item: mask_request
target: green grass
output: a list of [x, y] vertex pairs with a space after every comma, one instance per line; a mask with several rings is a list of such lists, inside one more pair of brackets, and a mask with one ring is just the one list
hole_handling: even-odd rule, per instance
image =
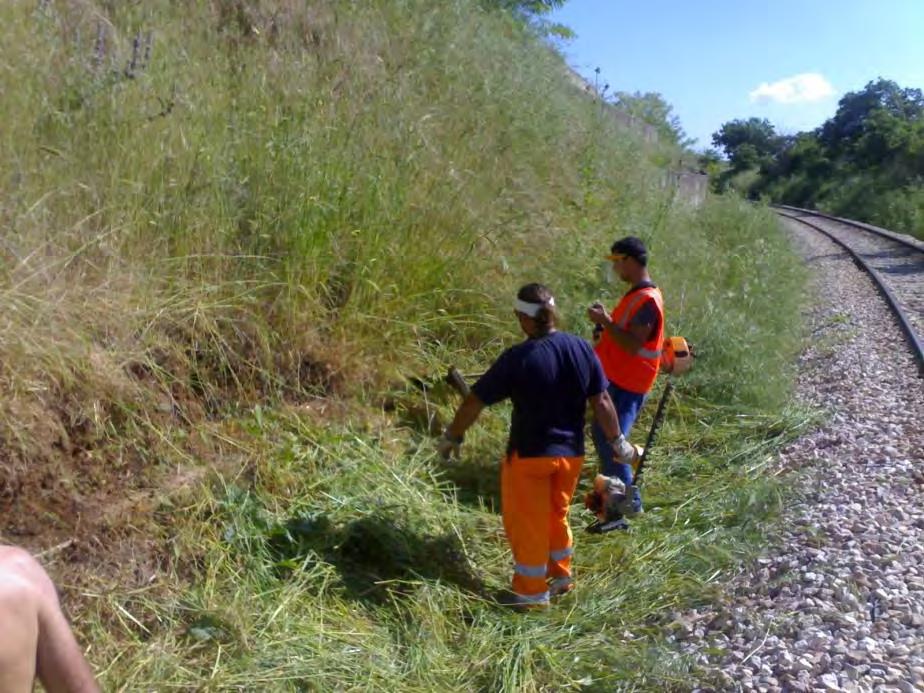
[[[430, 690], [686, 689], [693, 664], [673, 655], [665, 636], [674, 610], [714, 599], [722, 582], [761, 543], [765, 520], [780, 512], [780, 484], [763, 473], [775, 447], [806, 425], [806, 415], [789, 407], [792, 361], [800, 336], [801, 272], [769, 212], [731, 199], [711, 199], [698, 211], [674, 202], [657, 166], [674, 152], [650, 148], [614, 124], [564, 79], [562, 60], [516, 21], [469, 1], [394, 0], [339, 4], [259, 0], [205, 4], [15, 2], [0, 8], [0, 123], [0, 224], [3, 230], [0, 431], [6, 477], [35, 490], [47, 467], [76, 502], [114, 480], [155, 500], [102, 536], [141, 535], [155, 547], [154, 567], [94, 578], [93, 565], [67, 591], [80, 601], [74, 620], [107, 689]], [[509, 300], [519, 284], [539, 280], [554, 289], [567, 329], [589, 336], [583, 307], [596, 298], [614, 304], [624, 287], [603, 284], [600, 260], [616, 236], [640, 234], [652, 248], [652, 275], [665, 292], [669, 332], [689, 337], [702, 357], [678, 386], [646, 481], [649, 512], [626, 537], [577, 538], [578, 590], [547, 615], [512, 616], [493, 605], [489, 594], [509, 581], [510, 559], [498, 516], [497, 465], [507, 424], [504, 407], [485, 413], [458, 464], [439, 463], [427, 433], [428, 408], [445, 421], [455, 401], [437, 387], [427, 402], [405, 377], [439, 378], [450, 364], [475, 374], [517, 338]], [[151, 58], [125, 77], [135, 35], [143, 49], [151, 32]], [[190, 472], [197, 481], [177, 489], [163, 480]], [[650, 402], [634, 436], [639, 442], [654, 412]], [[72, 527], [48, 508], [55, 527]]]
[[[503, 441], [504, 417], [489, 413], [461, 461], [447, 464], [435, 459], [428, 440], [387, 426], [374, 436], [346, 428], [308, 426], [296, 419], [263, 420], [264, 432], [280, 445], [257, 463], [251, 485], [216, 479], [184, 504], [161, 510], [184, 518], [174, 549], [184, 562], [199, 566], [190, 580], [170, 575], [166, 595], [110, 594], [92, 605], [100, 661], [114, 661], [105, 675], [129, 689], [155, 687], [164, 680], [177, 687], [271, 687], [280, 689], [527, 690], [578, 688], [597, 691], [658, 685], [682, 691], [693, 664], [674, 655], [663, 639], [675, 610], [715, 599], [722, 584], [763, 539], [763, 520], [782, 511], [781, 487], [762, 475], [774, 448], [794, 433], [794, 422], [808, 423], [794, 411], [779, 419], [738, 415], [680, 394], [672, 405], [661, 448], [651, 459], [646, 514], [629, 536], [589, 537], [579, 532], [584, 519], [575, 509], [577, 591], [546, 614], [512, 616], [491, 603], [491, 594], [509, 581], [510, 560], [497, 511], [496, 458]], [[132, 616], [111, 620], [120, 606]]]

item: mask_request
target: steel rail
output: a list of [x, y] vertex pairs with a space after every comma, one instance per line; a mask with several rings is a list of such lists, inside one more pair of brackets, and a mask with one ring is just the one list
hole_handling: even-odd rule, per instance
[[900, 234], [866, 223], [827, 214], [819, 211], [800, 208], [787, 205], [771, 205], [771, 208], [782, 209], [809, 215], [826, 219], [859, 229], [883, 237], [924, 253], [924, 241], [919, 241], [904, 237]]
[[[879, 291], [883, 296], [895, 315], [910, 345], [922, 377], [924, 377], [924, 346], [912, 326], [891, 289], [885, 284], [879, 275], [853, 248], [830, 232], [811, 222], [792, 214], [776, 211], [781, 216], [799, 222], [821, 233], [848, 252], [857, 266], [868, 274]], [[815, 212], [793, 208], [787, 208], [792, 211], [805, 212], [815, 215]], [[904, 243], [923, 252], [924, 248], [920, 248], [914, 244]], [[892, 240], [898, 240], [888, 234], [880, 234]], [[841, 223], [841, 219], [829, 217]], [[864, 230], [870, 231], [863, 227], [858, 227]]]

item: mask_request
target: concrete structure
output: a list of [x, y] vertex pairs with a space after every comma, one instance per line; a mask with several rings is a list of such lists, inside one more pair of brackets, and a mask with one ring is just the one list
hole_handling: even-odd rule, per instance
[[598, 93], [598, 89], [568, 66], [567, 75], [571, 83], [591, 98], [600, 103], [604, 112], [611, 117], [621, 126], [638, 134], [646, 143], [657, 143], [659, 139], [657, 129], [650, 124], [630, 114], [618, 106], [608, 102]]
[[667, 170], [663, 180], [663, 186], [674, 188], [674, 200], [697, 207], [705, 203], [709, 180], [708, 175], [687, 170]]

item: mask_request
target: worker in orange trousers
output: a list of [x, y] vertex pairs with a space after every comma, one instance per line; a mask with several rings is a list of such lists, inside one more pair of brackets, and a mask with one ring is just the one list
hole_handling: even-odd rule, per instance
[[572, 574], [572, 537], [567, 514], [583, 466], [585, 412], [589, 400], [599, 425], [605, 430], [616, 460], [632, 460], [636, 451], [621, 434], [615, 409], [606, 391], [607, 382], [599, 361], [587, 341], [556, 329], [555, 301], [550, 291], [542, 284], [528, 284], [519, 290], [513, 309], [526, 340], [506, 350], [473, 386], [437, 445], [440, 453], [447, 458], [459, 449], [466, 430], [473, 424], [484, 407], [510, 398], [513, 408], [506, 455], [501, 465], [502, 511], [505, 531], [515, 559], [510, 604], [523, 608], [547, 607], [551, 598], [570, 591], [574, 584]]

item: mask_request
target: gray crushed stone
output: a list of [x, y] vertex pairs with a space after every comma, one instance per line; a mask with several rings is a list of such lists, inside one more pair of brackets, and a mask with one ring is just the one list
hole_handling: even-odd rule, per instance
[[924, 383], [889, 311], [869, 280], [838, 247], [794, 222], [782, 222], [808, 265], [814, 300], [807, 317], [811, 332], [810, 343], [801, 357], [797, 391], [800, 400], [829, 412], [825, 425], [785, 447], [777, 463], [785, 468], [804, 471], [799, 477], [804, 492], [787, 511], [786, 521], [766, 553], [728, 584], [723, 601], [712, 606], [674, 615], [671, 639], [680, 654], [694, 659], [702, 676], [697, 690], [810, 691], [924, 691], [924, 429]]

